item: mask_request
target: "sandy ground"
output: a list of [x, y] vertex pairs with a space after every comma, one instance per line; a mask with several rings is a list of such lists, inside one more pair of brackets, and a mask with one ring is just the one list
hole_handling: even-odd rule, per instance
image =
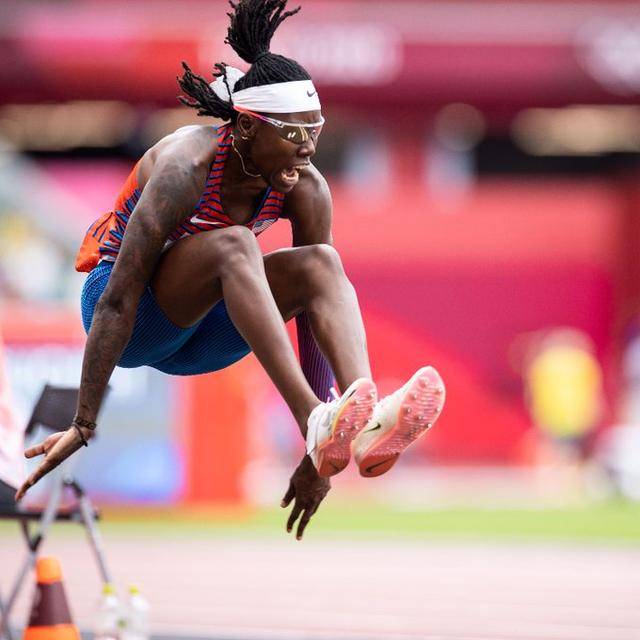
[[[299, 544], [283, 535], [282, 540], [187, 537], [150, 540], [143, 537], [108, 536], [105, 541], [110, 567], [119, 583], [141, 583], [152, 607], [153, 632], [171, 637], [188, 636], [236, 639], [364, 639], [601, 640], [638, 640], [640, 636], [640, 550], [636, 547], [512, 544], [331, 540], [310, 538]], [[60, 557], [73, 613], [80, 628], [91, 629], [100, 582], [84, 537], [67, 533], [49, 539], [42, 551]], [[6, 597], [10, 579], [20, 563], [21, 544], [5, 531], [0, 538], [0, 593]], [[22, 596], [13, 623], [18, 627], [25, 617], [32, 590], [31, 585]]]

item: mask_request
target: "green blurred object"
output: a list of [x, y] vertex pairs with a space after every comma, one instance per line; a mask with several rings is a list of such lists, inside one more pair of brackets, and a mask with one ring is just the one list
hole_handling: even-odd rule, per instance
[[[388, 539], [392, 537], [414, 539], [445, 538], [449, 539], [516, 540], [566, 540], [640, 543], [640, 505], [621, 502], [609, 502], [596, 505], [559, 509], [489, 509], [459, 508], [408, 510], [393, 509], [387, 506], [335, 504], [323, 505], [312, 520], [305, 535], [305, 539], [348, 538]], [[125, 516], [125, 512], [106, 513], [103, 528], [105, 535], [122, 536], [147, 536], [152, 531], [154, 536], [237, 536], [260, 537], [286, 536], [285, 525], [289, 510], [274, 508], [232, 513], [226, 512], [140, 511], [133, 517]], [[1, 526], [0, 534], [7, 535], [7, 527]]]

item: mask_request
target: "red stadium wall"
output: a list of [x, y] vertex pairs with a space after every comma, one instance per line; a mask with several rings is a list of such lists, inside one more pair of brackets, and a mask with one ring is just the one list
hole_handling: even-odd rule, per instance
[[[428, 199], [422, 190], [410, 184], [397, 184], [388, 193], [365, 199], [334, 185], [335, 215], [335, 240], [359, 295], [366, 321], [372, 363], [384, 393], [420, 365], [433, 362], [442, 372], [449, 386], [448, 405], [437, 430], [422, 445], [425, 454], [440, 462], [507, 462], [516, 460], [529, 422], [523, 405], [520, 376], [513, 358], [520, 337], [532, 331], [563, 325], [580, 328], [593, 338], [614, 397], [616, 304], [626, 277], [620, 272], [619, 257], [625, 247], [624, 220], [625, 200], [613, 185], [564, 181], [494, 182], [484, 184], [453, 209]], [[266, 249], [287, 241], [288, 231], [282, 227], [264, 239]]]
[[[519, 1], [487, 3], [446, 0], [431, 2], [395, 1], [387, 4], [362, 0], [309, 0], [304, 3], [304, 18], [284, 25], [273, 40], [275, 49], [301, 62], [315, 78], [326, 101], [351, 105], [416, 104], [421, 107], [463, 100], [499, 112], [524, 106], [626, 101], [627, 96], [638, 94], [637, 81], [625, 65], [617, 65], [606, 47], [632, 37], [637, 25], [637, 3], [631, 0], [586, 3], [568, 0], [553, 0], [553, 9], [545, 10], [540, 2]], [[32, 3], [4, 0], [3, 7], [11, 19], [0, 35], [0, 53], [5, 63], [0, 71], [0, 99], [31, 101], [35, 95], [42, 99], [119, 99], [131, 102], [175, 104], [175, 75], [180, 72], [179, 60], [186, 60], [204, 72], [215, 61], [240, 62], [223, 43], [227, 25], [225, 0], [185, 0], [179, 3], [153, 0], [95, 2], [72, 0], [62, 3]]]
[[[420, 365], [431, 362], [440, 369], [448, 385], [448, 404], [438, 427], [411, 455], [438, 463], [510, 463], [518, 461], [529, 422], [522, 400], [522, 386], [514, 355], [523, 334], [564, 324], [582, 329], [593, 338], [606, 376], [610, 405], [615, 410], [617, 360], [625, 323], [638, 311], [640, 268], [636, 212], [640, 206], [640, 196], [633, 180], [626, 184], [543, 179], [536, 181], [484, 181], [456, 204], [433, 201], [416, 183], [397, 181], [389, 191], [363, 195], [334, 183], [334, 237], [363, 308], [373, 369], [382, 393], [388, 393]], [[271, 386], [253, 357], [226, 372], [197, 379], [184, 389], [186, 402], [179, 418], [183, 440], [186, 498], [195, 501], [235, 501], [244, 493], [240, 471], [250, 453], [250, 432], [264, 426], [260, 400]], [[283, 220], [260, 238], [265, 251], [290, 244], [290, 230]], [[109, 174], [113, 184], [105, 184], [104, 194], [116, 192], [121, 177], [118, 171]], [[239, 393], [240, 379], [251, 378], [251, 393]], [[78, 238], [89, 221], [78, 220]], [[83, 184], [81, 171], [73, 177], [74, 184]]]

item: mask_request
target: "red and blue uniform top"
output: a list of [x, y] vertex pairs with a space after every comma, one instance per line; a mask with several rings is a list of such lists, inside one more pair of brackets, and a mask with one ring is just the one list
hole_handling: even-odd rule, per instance
[[[115, 261], [119, 252], [128, 221], [142, 193], [137, 181], [138, 162], [128, 177], [117, 199], [114, 210], [107, 212], [92, 224], [88, 229], [76, 259], [76, 271], [89, 272], [101, 261]], [[236, 225], [223, 211], [220, 191], [224, 167], [231, 147], [231, 125], [223, 125], [218, 130], [218, 149], [203, 192], [190, 217], [184, 221], [169, 235], [165, 248], [184, 237], [218, 228], [224, 228]], [[268, 187], [259, 206], [245, 226], [252, 230], [256, 236], [263, 232], [281, 217], [285, 195]]]

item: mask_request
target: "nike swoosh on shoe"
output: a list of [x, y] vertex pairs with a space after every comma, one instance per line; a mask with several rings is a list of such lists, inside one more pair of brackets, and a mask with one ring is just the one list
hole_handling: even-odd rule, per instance
[[380, 467], [393, 461], [397, 458], [399, 454], [394, 454], [394, 455], [368, 467], [365, 469], [365, 473], [367, 476], [374, 475], [373, 472]]
[[368, 429], [362, 432], [363, 433], [369, 433], [378, 430], [382, 428], [382, 424], [379, 422], [378, 422], [375, 427]]
[[[384, 408], [382, 417], [376, 416], [376, 426], [362, 432], [364, 439], [355, 439], [353, 445], [355, 459], [363, 476], [370, 477], [386, 473], [395, 463], [402, 452], [423, 434], [431, 428], [441, 414], [445, 399], [445, 389], [441, 378], [433, 367], [423, 367], [412, 376], [407, 384], [398, 391], [397, 408], [390, 413], [384, 414]], [[383, 426], [381, 433], [367, 437], [367, 434], [378, 430], [379, 424]], [[395, 393], [381, 401], [381, 406], [389, 398], [395, 403]]]

